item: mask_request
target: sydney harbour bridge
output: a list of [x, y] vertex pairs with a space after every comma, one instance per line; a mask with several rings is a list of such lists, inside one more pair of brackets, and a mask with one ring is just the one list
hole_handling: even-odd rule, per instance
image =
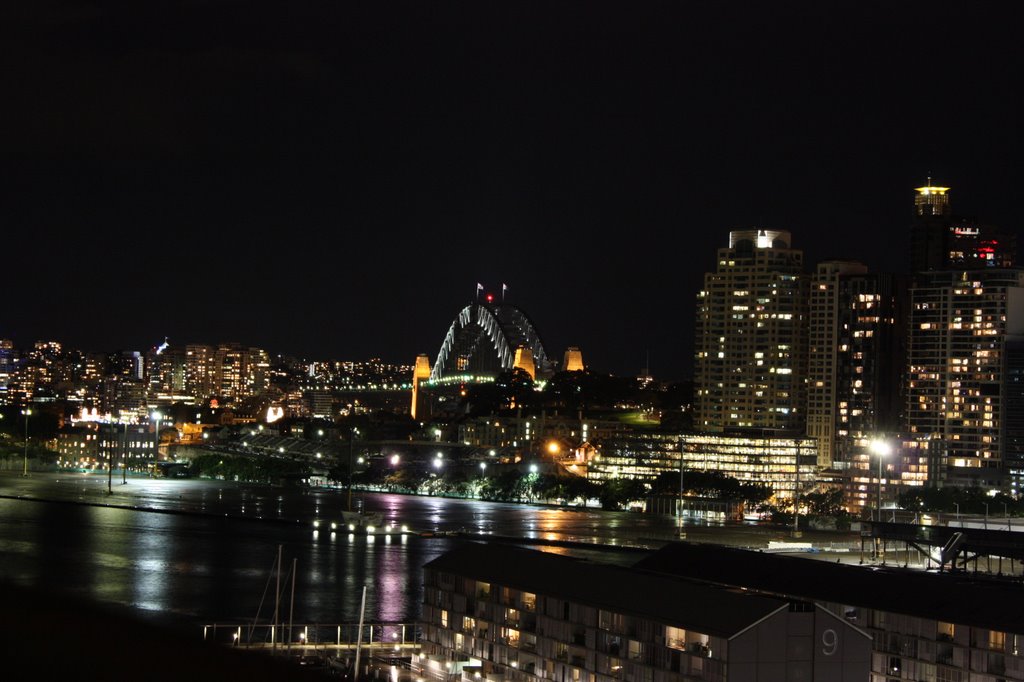
[[529, 318], [519, 307], [505, 302], [497, 303], [485, 300], [469, 304], [460, 311], [450, 326], [431, 370], [430, 379], [434, 381], [465, 375], [493, 375], [514, 368], [518, 349], [521, 359], [527, 349], [537, 375], [548, 376], [553, 368], [538, 332]]
[[501, 373], [517, 367], [527, 371], [533, 379], [546, 379], [557, 369], [568, 370], [583, 370], [581, 352], [575, 348], [568, 349], [560, 368], [550, 357], [534, 324], [520, 307], [504, 301], [496, 301], [493, 295], [485, 295], [470, 303], [461, 309], [448, 329], [436, 358], [432, 365], [427, 355], [418, 356], [413, 375], [413, 416], [417, 411], [417, 398], [421, 382], [436, 386], [452, 383], [460, 384], [492, 381]]

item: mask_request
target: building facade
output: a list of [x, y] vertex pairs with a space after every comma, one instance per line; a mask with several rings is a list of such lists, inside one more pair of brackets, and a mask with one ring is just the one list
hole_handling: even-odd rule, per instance
[[994, 269], [986, 270], [918, 273], [911, 295], [906, 412], [911, 436], [940, 442], [943, 449], [944, 479], [951, 484], [995, 487], [1003, 483], [1004, 464], [1019, 457], [1007, 447], [1017, 448], [1022, 439], [1020, 414], [1024, 409], [1021, 392], [1006, 382], [1010, 372], [1020, 361], [1015, 351], [1024, 339], [1024, 269]]
[[507, 546], [469, 544], [439, 557], [424, 567], [424, 602], [422, 610], [422, 649], [425, 667], [450, 675], [461, 672], [461, 679], [515, 682], [681, 682], [700, 679], [709, 682], [754, 682], [768, 680], [819, 680], [861, 682], [869, 678], [871, 639], [854, 625], [813, 604], [762, 596], [698, 582]]
[[869, 634], [872, 641], [870, 674], [859, 678], [877, 682], [1001, 682], [1024, 680], [1024, 626], [1019, 616], [1019, 582], [973, 581], [968, 576], [866, 567], [710, 545], [672, 543], [636, 564], [644, 570], [697, 579], [713, 580], [717, 584], [765, 595], [810, 601]]
[[790, 234], [785, 231], [747, 230], [730, 232], [728, 247], [718, 250], [716, 270], [705, 275], [703, 288], [698, 297], [696, 332], [696, 365], [695, 369], [696, 427], [704, 431], [750, 428], [802, 433], [805, 422], [806, 337], [805, 333], [807, 280], [803, 273], [803, 252], [790, 247]]
[[809, 299], [809, 339], [807, 435], [818, 442], [819, 467], [844, 470], [862, 442], [883, 433], [893, 433], [902, 429], [902, 395], [905, 354], [905, 285], [903, 279], [891, 274], [869, 273], [864, 265], [849, 261], [828, 261], [819, 264], [811, 284]]

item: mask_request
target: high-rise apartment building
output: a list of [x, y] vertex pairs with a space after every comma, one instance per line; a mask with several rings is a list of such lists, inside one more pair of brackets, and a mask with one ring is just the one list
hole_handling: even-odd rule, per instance
[[213, 350], [209, 345], [195, 344], [190, 344], [185, 346], [185, 392], [200, 401], [207, 399], [213, 394]]
[[905, 317], [901, 305], [906, 293], [903, 280], [892, 274], [869, 273], [863, 264], [851, 261], [828, 261], [819, 264], [810, 286], [808, 319], [809, 326], [807, 435], [818, 442], [818, 466], [844, 468], [855, 446], [879, 434], [897, 432], [901, 428]]
[[1018, 457], [1014, 450], [1024, 439], [1021, 415], [1024, 410], [1024, 393], [1011, 382], [1024, 365], [1019, 350], [1024, 338], [1024, 269], [993, 269], [918, 273], [911, 292], [910, 329], [908, 354], [907, 417], [910, 431], [916, 438], [941, 441], [946, 479], [953, 484], [999, 486], [1004, 465]]
[[255, 348], [245, 348], [235, 342], [218, 345], [213, 358], [213, 387], [215, 394], [231, 400], [235, 400], [265, 392], [269, 385], [269, 356], [265, 351]]
[[145, 358], [147, 386], [150, 400], [154, 401], [172, 396], [180, 397], [185, 394], [187, 374], [187, 351], [185, 347], [170, 345], [166, 342], [149, 350]]
[[806, 339], [805, 335], [807, 278], [803, 275], [803, 253], [791, 247], [790, 232], [769, 230], [730, 231], [728, 247], [718, 250], [716, 270], [705, 275], [704, 286], [698, 297], [695, 377], [696, 427], [705, 431], [756, 429], [790, 433], [802, 433], [805, 421]]

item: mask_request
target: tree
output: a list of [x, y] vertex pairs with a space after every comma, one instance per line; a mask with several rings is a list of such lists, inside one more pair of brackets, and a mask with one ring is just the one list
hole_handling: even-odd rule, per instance
[[611, 479], [602, 484], [598, 496], [602, 509], [611, 510], [620, 509], [630, 502], [644, 499], [648, 493], [647, 486], [637, 479]]
[[837, 488], [812, 492], [806, 494], [801, 497], [801, 502], [807, 506], [808, 510], [811, 514], [823, 516], [840, 516], [846, 513], [843, 504], [843, 493], [841, 489]]

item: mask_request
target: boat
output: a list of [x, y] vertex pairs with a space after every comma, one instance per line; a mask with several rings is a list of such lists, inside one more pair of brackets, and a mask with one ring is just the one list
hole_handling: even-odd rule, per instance
[[341, 512], [343, 525], [347, 526], [348, 530], [353, 531], [359, 530], [372, 533], [377, 529], [382, 529], [384, 526], [384, 518], [382, 513], [378, 512], [367, 512], [363, 510], [357, 511], [345, 511]]
[[343, 511], [341, 521], [335, 522], [326, 522], [318, 519], [313, 521], [313, 529], [328, 528], [332, 531], [337, 531], [370, 535], [377, 534], [385, 535], [396, 534], [404, 535], [409, 533], [408, 527], [404, 525], [399, 526], [385, 521], [383, 514], [379, 512], [351, 511]]

